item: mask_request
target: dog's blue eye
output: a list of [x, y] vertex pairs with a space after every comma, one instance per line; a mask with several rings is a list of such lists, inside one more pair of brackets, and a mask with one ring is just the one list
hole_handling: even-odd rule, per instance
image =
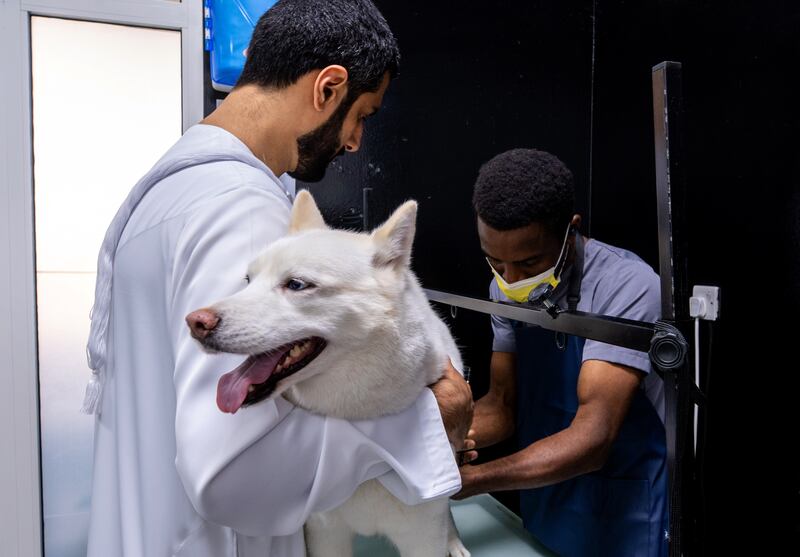
[[291, 290], [298, 291], [303, 290], [312, 285], [300, 279], [293, 278], [286, 281], [285, 287]]

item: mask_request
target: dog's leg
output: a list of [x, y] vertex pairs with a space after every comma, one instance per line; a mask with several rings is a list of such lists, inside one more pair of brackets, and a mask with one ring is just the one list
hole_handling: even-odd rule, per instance
[[416, 535], [409, 533], [400, 537], [391, 538], [399, 552], [401, 557], [446, 557], [446, 537], [443, 532], [439, 535], [428, 535], [424, 533], [419, 533]]
[[470, 557], [470, 552], [465, 547], [461, 541], [450, 509], [448, 509], [448, 521], [447, 544], [448, 557]]
[[334, 557], [353, 556], [353, 540], [354, 534], [351, 528], [333, 512], [312, 514], [304, 527], [307, 552], [308, 557]]
[[419, 512], [415, 513], [405, 513], [405, 520], [400, 524], [394, 524], [386, 533], [388, 538], [394, 543], [402, 557], [447, 557], [447, 524], [442, 513]]

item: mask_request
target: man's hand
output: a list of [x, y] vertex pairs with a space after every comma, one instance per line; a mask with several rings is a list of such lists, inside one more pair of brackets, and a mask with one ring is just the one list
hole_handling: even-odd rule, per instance
[[460, 466], [461, 480], [462, 486], [461, 491], [450, 497], [455, 500], [461, 500], [471, 496], [486, 492], [486, 491], [481, 484], [480, 467], [469, 465]]
[[471, 389], [449, 360], [441, 379], [430, 386], [437, 400], [444, 425], [451, 443], [457, 451], [462, 449], [472, 421], [474, 406]]
[[461, 450], [459, 450], [458, 455], [457, 462], [460, 467], [471, 462], [478, 458], [478, 453], [476, 449], [476, 443], [474, 439], [475, 433], [473, 429], [469, 429], [468, 436], [464, 441]]

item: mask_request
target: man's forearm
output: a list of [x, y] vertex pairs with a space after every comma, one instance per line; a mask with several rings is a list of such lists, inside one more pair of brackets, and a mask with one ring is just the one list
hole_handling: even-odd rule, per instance
[[473, 435], [470, 437], [476, 441], [476, 449], [490, 446], [506, 439], [512, 435], [514, 430], [514, 422], [513, 409], [505, 406], [499, 398], [490, 393], [478, 400], [475, 404], [474, 416], [472, 426]]
[[570, 427], [565, 430], [543, 439], [516, 453], [494, 461], [475, 466], [462, 467], [462, 481], [464, 488], [457, 498], [462, 498], [479, 493], [517, 489], [527, 489], [541, 487], [569, 479], [599, 469], [605, 461], [609, 444], [605, 439], [579, 427]]

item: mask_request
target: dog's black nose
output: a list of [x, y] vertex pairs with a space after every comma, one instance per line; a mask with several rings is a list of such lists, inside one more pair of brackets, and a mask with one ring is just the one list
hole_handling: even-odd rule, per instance
[[209, 309], [201, 309], [191, 313], [186, 317], [186, 321], [191, 331], [192, 336], [198, 340], [203, 340], [215, 329], [220, 320], [216, 313]]

